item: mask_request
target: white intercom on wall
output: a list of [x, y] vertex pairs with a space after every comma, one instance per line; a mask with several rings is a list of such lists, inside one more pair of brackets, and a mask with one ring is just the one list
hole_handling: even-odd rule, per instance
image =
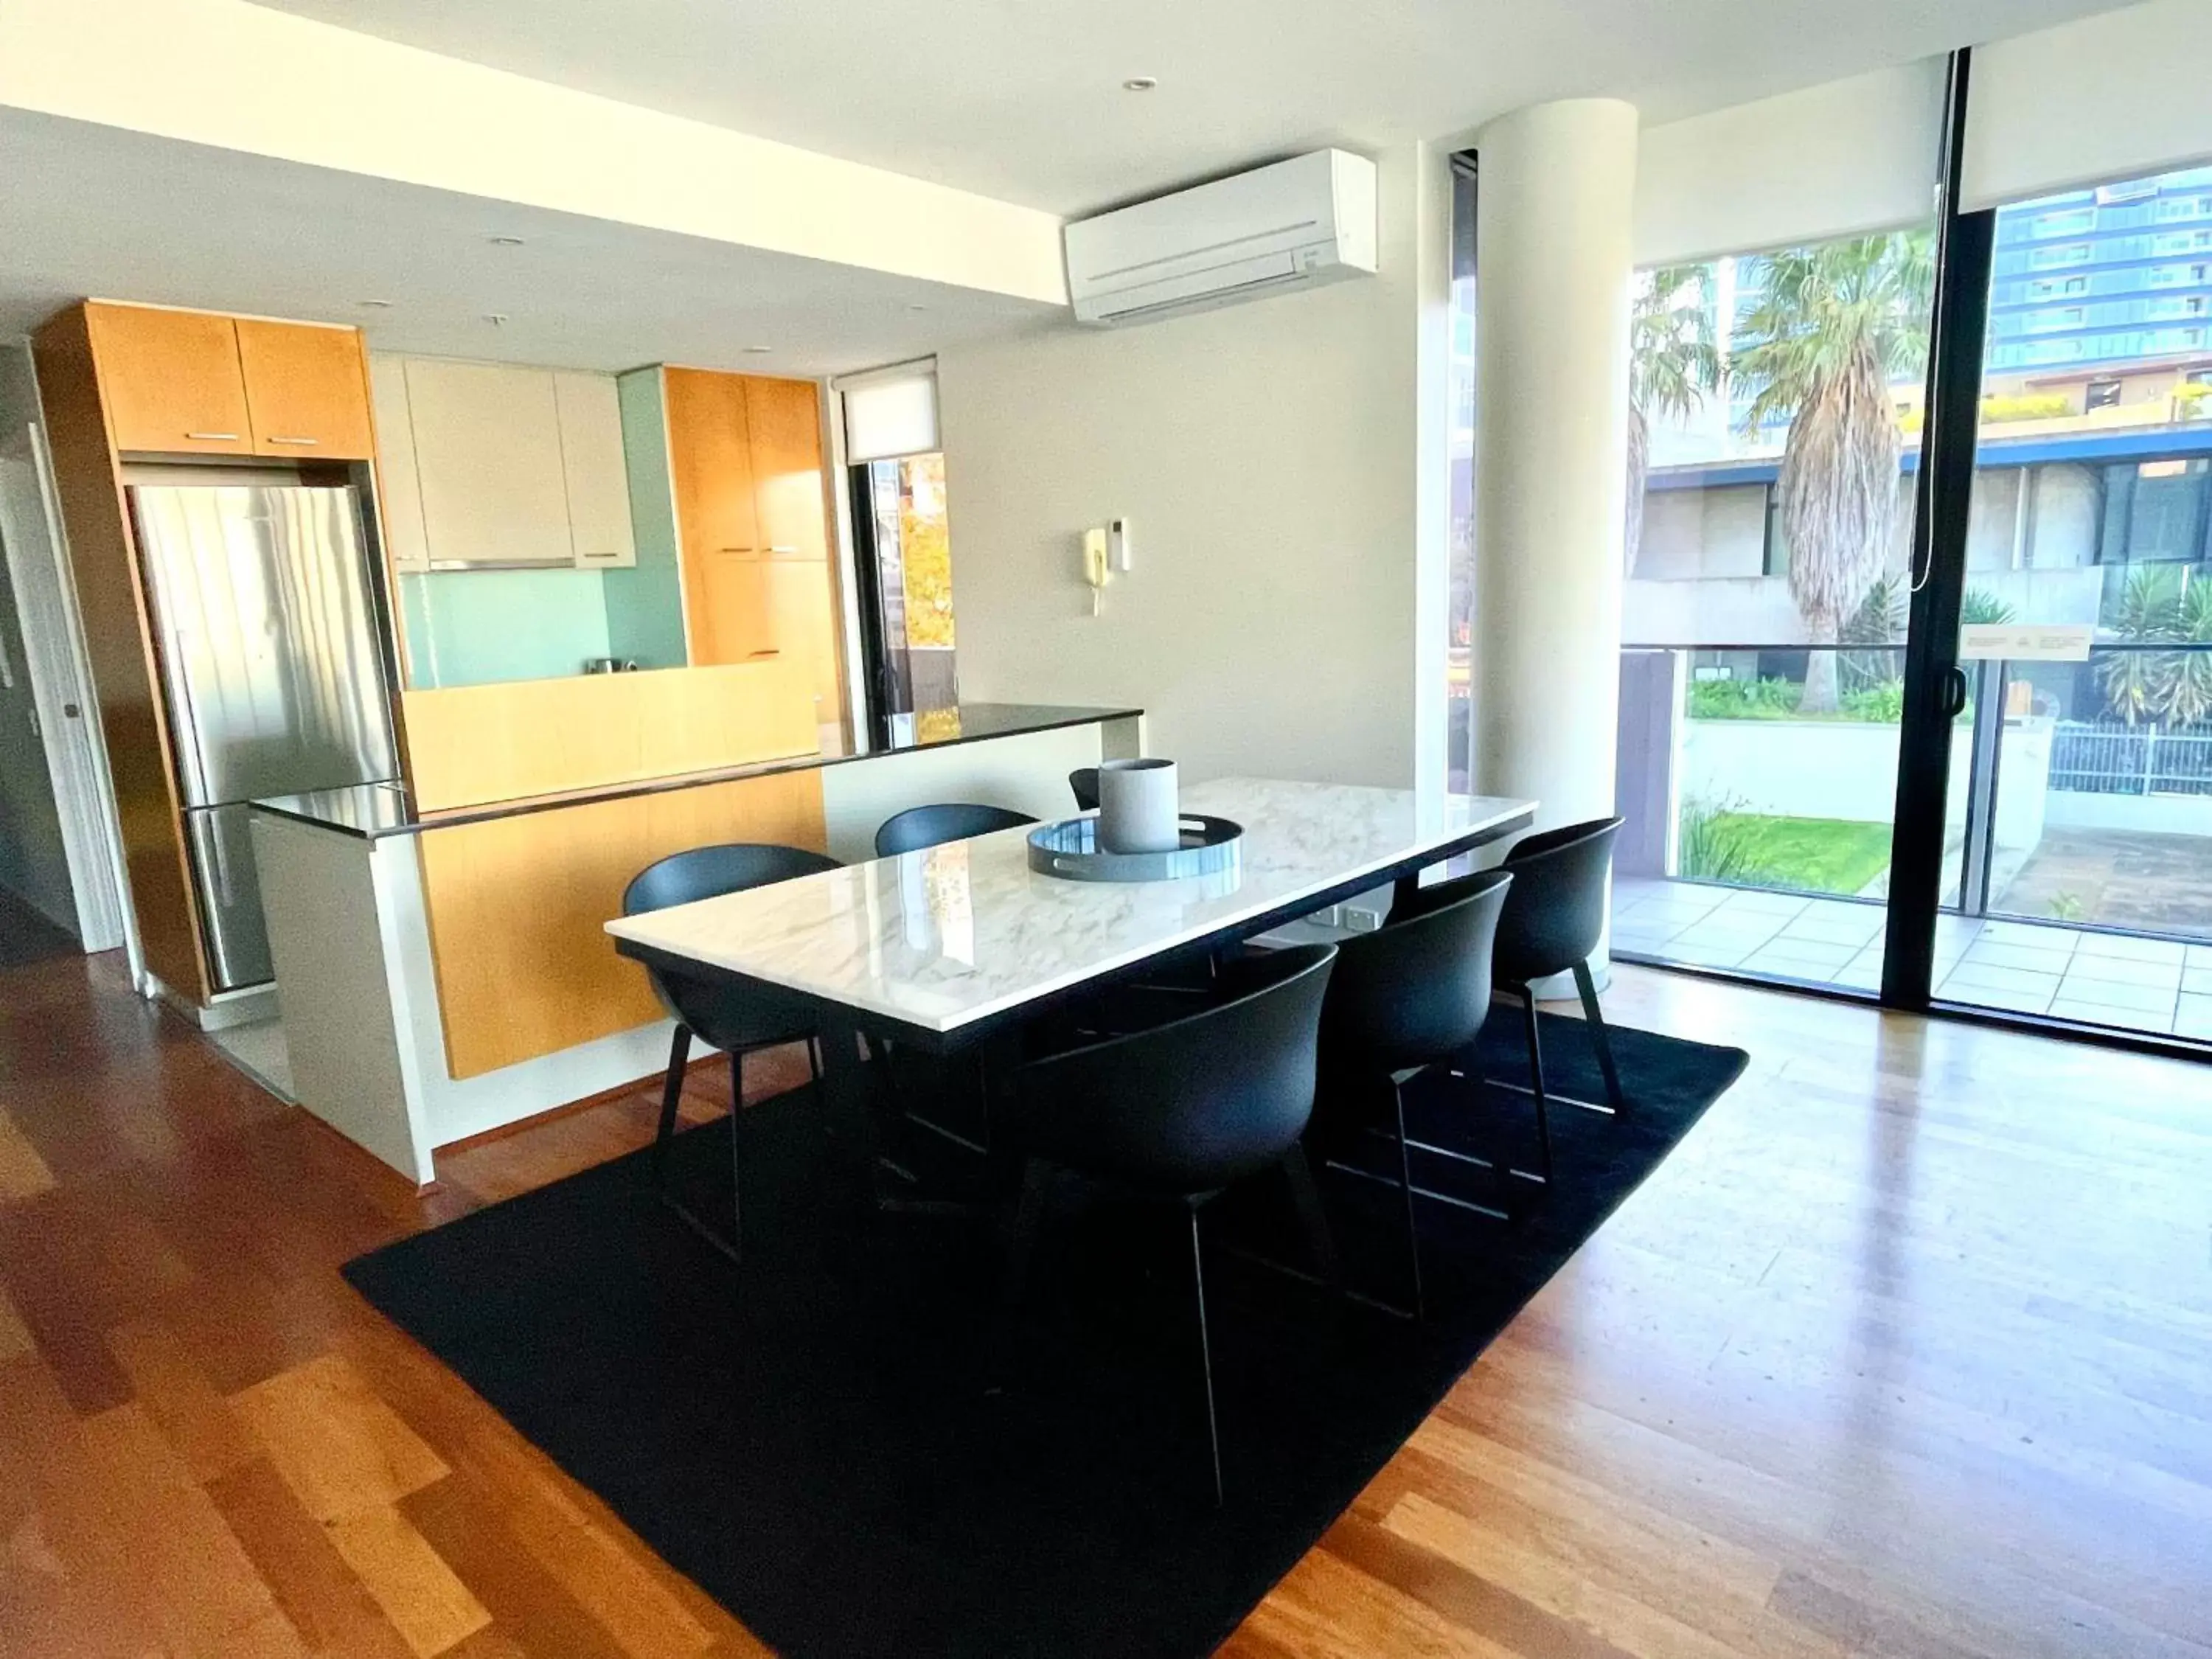
[[1091, 588], [1091, 615], [1100, 615], [1101, 594], [1115, 573], [1127, 573], [1133, 569], [1129, 522], [1126, 517], [1115, 517], [1104, 526], [1085, 529], [1082, 538], [1085, 579]]
[[1084, 575], [1091, 590], [1091, 614], [1095, 617], [1100, 614], [1102, 592], [1111, 579], [1109, 532], [1104, 528], [1094, 526], [1085, 531], [1083, 537]]

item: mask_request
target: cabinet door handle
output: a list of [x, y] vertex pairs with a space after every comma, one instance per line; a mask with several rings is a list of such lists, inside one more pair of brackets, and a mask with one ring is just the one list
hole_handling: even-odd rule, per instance
[[187, 431], [184, 435], [189, 440], [201, 441], [223, 441], [234, 442], [240, 441], [240, 434], [227, 432], [204, 431]]
[[768, 550], [773, 554], [791, 555], [799, 553], [799, 549], [794, 545], [771, 545]]
[[749, 653], [749, 658], [768, 658], [781, 656], [780, 647], [757, 650]]
[[319, 439], [312, 436], [283, 436], [272, 434], [266, 440], [269, 443], [305, 446], [313, 446], [319, 443]]
[[754, 548], [744, 546], [723, 546], [717, 550], [725, 553], [743, 553], [757, 551]]

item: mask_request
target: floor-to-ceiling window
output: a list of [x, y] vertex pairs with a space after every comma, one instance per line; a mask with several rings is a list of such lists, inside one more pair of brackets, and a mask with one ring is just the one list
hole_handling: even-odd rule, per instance
[[[1621, 814], [1612, 948], [1628, 957], [2175, 1038], [2212, 1042], [2212, 119], [2190, 117], [2188, 54], [2140, 19], [2097, 22], [2064, 51], [1998, 46], [1865, 77], [1647, 131], [1638, 178], [1632, 291], [1618, 797]], [[1474, 387], [1471, 189], [1463, 188], [1455, 269], [1454, 773], [1483, 782], [1465, 741], [1465, 664], [1484, 632], [1470, 617]], [[2075, 69], [2144, 88], [2139, 108], [2088, 106], [2069, 96]]]
[[866, 462], [861, 471], [885, 637], [896, 646], [885, 653], [896, 663], [899, 712], [948, 708], [957, 701], [950, 542], [941, 452]]
[[1474, 593], [1474, 449], [1477, 371], [1475, 352], [1475, 173], [1472, 157], [1453, 159], [1454, 210], [1449, 380], [1449, 494], [1446, 673], [1448, 772], [1453, 790], [1466, 790], [1473, 775], [1471, 678]]
[[1966, 621], [2033, 625], [1965, 640], [1979, 714], [1967, 782], [1967, 875], [1958, 926], [1974, 939], [1935, 989], [1944, 1000], [2163, 1034], [2212, 1037], [2212, 167], [2188, 167], [2006, 204], [1996, 210], [1967, 578], [1974, 605]]
[[949, 719], [958, 698], [950, 530], [943, 455], [939, 449], [934, 365], [920, 362], [841, 381], [868, 712], [872, 721]]
[[1906, 599], [1934, 272], [1932, 226], [1910, 222], [1866, 234], [1812, 240], [1639, 270], [1632, 296], [1630, 473], [1624, 538], [1623, 714], [1617, 795], [1626, 819], [1618, 863], [1613, 948], [1624, 955], [1873, 990], [1880, 983], [1901, 717]]

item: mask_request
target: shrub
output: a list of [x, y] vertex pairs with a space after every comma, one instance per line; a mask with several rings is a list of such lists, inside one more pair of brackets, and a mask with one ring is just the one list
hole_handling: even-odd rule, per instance
[[1980, 419], [1987, 423], [2063, 417], [2075, 413], [2070, 398], [2066, 393], [2026, 393], [1984, 397], [1980, 407]]
[[1729, 833], [1725, 821], [1740, 810], [1741, 803], [1717, 803], [1686, 799], [1680, 809], [1676, 874], [1681, 878], [1753, 886], [1769, 880], [1769, 872], [1755, 860], [1741, 838]]
[[2013, 621], [2016, 611], [2011, 605], [1983, 589], [1969, 588], [1963, 596], [1961, 608], [1961, 622], [1967, 624], [2002, 624]]
[[1844, 696], [1841, 700], [1842, 712], [1851, 719], [1863, 721], [1881, 723], [1899, 723], [1902, 720], [1903, 686], [1902, 679], [1892, 679]]
[[1690, 686], [1688, 713], [1691, 719], [1780, 719], [1795, 715], [1802, 690], [1797, 684], [1778, 678], [1766, 678], [1755, 680], [1719, 680], [1693, 681]]

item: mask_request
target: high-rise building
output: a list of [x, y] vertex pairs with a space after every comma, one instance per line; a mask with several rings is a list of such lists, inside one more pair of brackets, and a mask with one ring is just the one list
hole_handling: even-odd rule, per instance
[[2198, 167], [2046, 198], [2002, 210], [1997, 215], [1987, 369], [1993, 374], [2028, 374], [2203, 352], [2212, 323], [2212, 168]]

